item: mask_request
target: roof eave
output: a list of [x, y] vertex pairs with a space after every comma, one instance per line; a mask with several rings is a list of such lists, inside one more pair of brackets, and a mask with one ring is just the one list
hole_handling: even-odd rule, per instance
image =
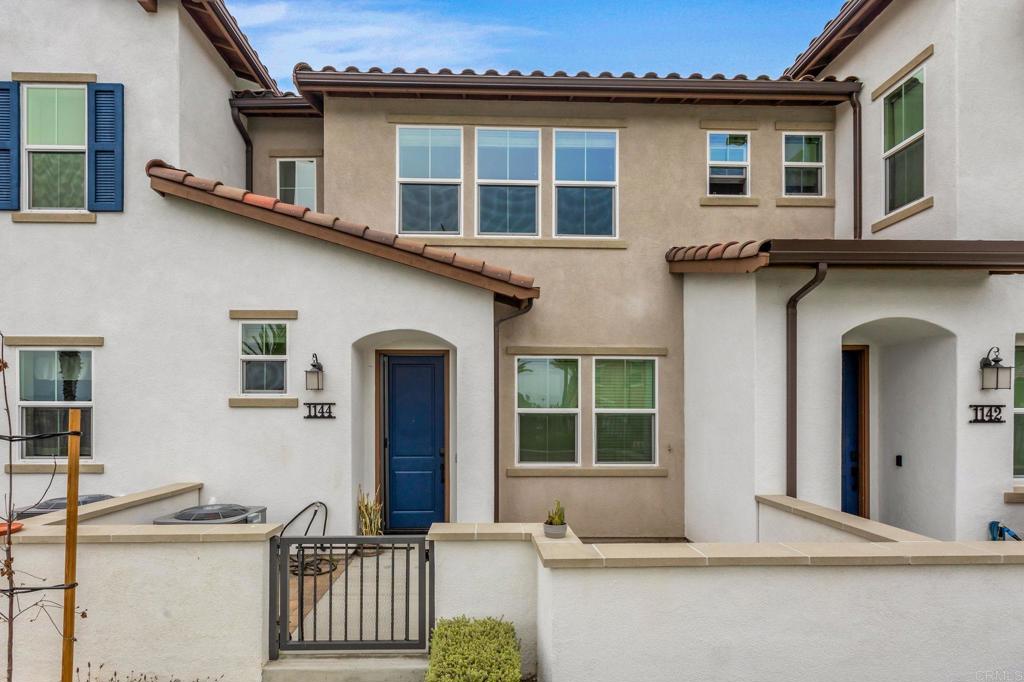
[[238, 25], [224, 4], [223, 0], [182, 0], [182, 6], [190, 15], [235, 75], [257, 83], [262, 87], [277, 94], [281, 94], [279, 87]]
[[840, 10], [836, 17], [827, 23], [821, 33], [812, 39], [807, 49], [796, 57], [793, 64], [784, 71], [784, 75], [796, 78], [807, 76], [816, 76], [850, 44], [890, 4], [892, 0], [848, 0]]

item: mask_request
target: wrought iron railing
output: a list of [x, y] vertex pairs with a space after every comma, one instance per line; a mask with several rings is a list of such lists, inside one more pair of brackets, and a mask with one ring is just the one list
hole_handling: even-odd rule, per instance
[[270, 584], [270, 655], [273, 660], [280, 651], [425, 649], [433, 622], [434, 584], [432, 542], [421, 536], [353, 536], [349, 537], [276, 537], [271, 539]]

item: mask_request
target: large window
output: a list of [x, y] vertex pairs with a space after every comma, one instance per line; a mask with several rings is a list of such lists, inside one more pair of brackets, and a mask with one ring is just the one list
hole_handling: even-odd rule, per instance
[[476, 157], [478, 220], [478, 233], [482, 235], [537, 235], [538, 228], [539, 130], [477, 128], [476, 137]]
[[898, 85], [884, 98], [884, 144], [883, 155], [885, 168], [886, 204], [886, 214], [924, 197], [924, 73], [923, 68]]
[[399, 233], [460, 233], [462, 163], [462, 128], [422, 127], [398, 127], [398, 197]]
[[277, 159], [277, 198], [284, 202], [306, 207], [315, 211], [317, 207], [316, 196], [316, 159]]
[[241, 323], [241, 393], [246, 394], [282, 394], [287, 392], [287, 324], [282, 322]]
[[594, 418], [595, 464], [654, 464], [656, 460], [656, 432], [657, 406], [656, 383], [656, 360], [643, 358], [596, 358], [594, 362]]
[[83, 85], [60, 86], [27, 84], [23, 86], [24, 100], [23, 126], [24, 136], [24, 165], [27, 182], [27, 205], [29, 209], [44, 210], [84, 210], [86, 206], [86, 178], [87, 122], [86, 89]]
[[749, 196], [749, 135], [745, 133], [719, 132], [708, 132], [708, 180], [707, 191], [708, 195], [734, 195]]
[[[18, 360], [19, 382], [19, 406], [22, 433], [28, 435], [66, 431], [68, 427], [69, 408], [81, 408], [81, 429], [80, 454], [84, 457], [92, 457], [93, 374], [92, 352], [87, 350], [58, 349], [54, 350], [20, 350]], [[23, 457], [67, 457], [67, 437], [24, 442]]]
[[1016, 346], [1015, 353], [1014, 371], [1015, 375], [1013, 388], [1014, 392], [1013, 414], [1014, 426], [1014, 449], [1013, 472], [1015, 477], [1024, 477], [1024, 346]]
[[517, 395], [517, 462], [523, 464], [574, 464], [578, 462], [579, 392], [579, 358], [553, 358], [531, 357], [517, 359], [516, 391]]
[[822, 134], [796, 134], [784, 134], [783, 151], [784, 196], [824, 196], [824, 142]]
[[610, 237], [616, 234], [617, 149], [617, 131], [605, 131], [555, 130], [555, 232], [555, 236], [588, 237]]

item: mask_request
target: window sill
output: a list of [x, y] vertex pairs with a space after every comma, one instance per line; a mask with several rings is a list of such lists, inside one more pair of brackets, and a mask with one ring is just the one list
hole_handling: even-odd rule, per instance
[[899, 209], [878, 221], [872, 224], [871, 229], [873, 233], [878, 232], [933, 207], [934, 203], [934, 196], [928, 196], [900, 209]]
[[1003, 497], [1004, 504], [1024, 504], [1024, 488], [1015, 485], [1013, 490], [1004, 492]]
[[760, 201], [759, 197], [730, 196], [702, 196], [700, 199], [700, 206], [722, 206], [745, 207], [755, 207], [760, 205]]
[[536, 248], [566, 248], [589, 249], [628, 249], [628, 242], [615, 238], [578, 238], [572, 237], [550, 238], [524, 237], [511, 238], [493, 237], [452, 237], [434, 238], [427, 235], [408, 235], [413, 238], [422, 240], [429, 245], [456, 247]]
[[521, 477], [625, 477], [631, 478], [644, 477], [668, 477], [668, 469], [657, 466], [617, 466], [604, 465], [593, 467], [533, 467], [527, 466], [507, 467], [506, 476], [510, 478]]
[[[12, 464], [4, 464], [4, 474], [49, 474], [53, 473], [54, 467], [53, 463], [43, 462], [16, 462]], [[91, 463], [83, 462], [79, 464], [80, 470], [80, 474], [103, 474], [105, 469], [104, 463]], [[56, 474], [67, 474], [68, 465], [65, 463], [58, 463], [56, 469]]]
[[89, 212], [46, 212], [25, 211], [11, 213], [12, 222], [19, 223], [51, 223], [55, 224], [68, 223], [96, 223], [96, 214]]
[[297, 408], [299, 404], [298, 398], [292, 397], [231, 397], [228, 401], [229, 407], [236, 408]]
[[784, 196], [775, 198], [775, 203], [776, 207], [835, 207], [835, 200], [827, 197], [809, 197]]

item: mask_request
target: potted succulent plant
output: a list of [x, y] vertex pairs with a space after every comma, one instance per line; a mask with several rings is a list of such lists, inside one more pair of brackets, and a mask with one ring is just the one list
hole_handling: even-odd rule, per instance
[[[379, 487], [373, 496], [364, 492], [360, 486], [358, 493], [357, 507], [360, 535], [365, 536], [378, 536], [383, 535], [382, 528], [382, 507], [379, 497]], [[380, 552], [380, 545], [362, 544], [356, 550], [363, 556], [374, 556]]]
[[546, 536], [552, 538], [565, 538], [567, 527], [565, 520], [565, 510], [562, 506], [559, 500], [555, 500], [554, 508], [548, 511], [547, 519], [544, 524], [544, 531]]

